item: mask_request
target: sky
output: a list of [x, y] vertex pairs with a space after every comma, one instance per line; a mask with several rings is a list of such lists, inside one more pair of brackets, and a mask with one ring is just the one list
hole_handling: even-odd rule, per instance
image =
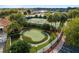
[[74, 7], [79, 7], [79, 5], [0, 5], [0, 8], [61, 8]]
[[79, 0], [0, 0], [0, 5], [79, 5]]
[[0, 0], [0, 8], [61, 8], [74, 7], [79, 7], [79, 0]]

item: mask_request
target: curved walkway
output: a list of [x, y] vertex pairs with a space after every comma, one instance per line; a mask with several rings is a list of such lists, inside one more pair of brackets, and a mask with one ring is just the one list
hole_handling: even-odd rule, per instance
[[59, 52], [61, 48], [62, 48], [65, 41], [65, 36], [63, 36], [60, 41], [54, 49], [50, 51], [52, 52], [49, 53], [55, 53]]
[[[62, 35], [62, 37], [56, 46], [56, 48], [55, 46], [52, 50], [50, 47], [51, 51], [48, 53], [55, 53], [59, 52], [62, 48], [65, 42], [65, 40], [66, 36]], [[65, 27], [67, 24], [67, 22], [65, 22], [64, 25]], [[61, 30], [61, 32], [62, 32], [62, 31]]]
[[[50, 37], [48, 33], [44, 33], [48, 36], [48, 39], [45, 41], [41, 43], [37, 44], [30, 44], [33, 46], [37, 47], [37, 46], [45, 43], [50, 40]], [[22, 41], [22, 36], [20, 37], [21, 39]]]
[[57, 43], [61, 38], [63, 33], [61, 31], [54, 40], [46, 46], [36, 52], [41, 53], [50, 53], [51, 50], [55, 48], [55, 46], [59, 43]]

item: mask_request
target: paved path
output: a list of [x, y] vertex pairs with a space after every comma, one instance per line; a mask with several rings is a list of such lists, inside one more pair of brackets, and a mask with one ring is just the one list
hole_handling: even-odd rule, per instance
[[59, 44], [55, 42], [59, 41], [57, 40], [61, 40], [62, 36], [62, 32], [60, 33], [59, 33], [55, 39], [49, 44], [38, 51], [40, 53], [44, 52], [45, 53], [49, 53]]
[[[62, 48], [65, 42], [65, 40], [66, 36], [63, 35], [59, 43], [58, 44], [50, 53], [58, 53]], [[67, 22], [65, 22], [64, 25], [65, 27], [67, 24]]]
[[63, 45], [65, 41], [65, 37], [64, 35], [58, 44], [50, 53], [54, 52], [52, 53], [58, 53], [63, 46]]
[[0, 33], [0, 53], [4, 52], [3, 51], [3, 50], [5, 43], [7, 36], [8, 35], [4, 32], [2, 33]]
[[3, 50], [5, 43], [0, 43], [0, 53], [3, 53]]

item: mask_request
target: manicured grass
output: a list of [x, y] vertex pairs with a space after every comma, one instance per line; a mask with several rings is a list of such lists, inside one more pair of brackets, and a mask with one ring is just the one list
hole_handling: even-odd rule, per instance
[[33, 41], [30, 37], [22, 36], [23, 37], [19, 39], [21, 39], [33, 44], [38, 44], [43, 42], [48, 39], [48, 38], [47, 34], [42, 40], [37, 42], [38, 41]]
[[5, 46], [3, 50], [3, 52], [8, 53], [9, 52], [10, 44], [10, 39], [8, 38], [5, 44]]
[[31, 23], [42, 24], [47, 23], [49, 22], [45, 19], [39, 18], [31, 18], [33, 19], [29, 19], [28, 22]]
[[33, 53], [37, 51], [37, 47], [34, 47], [34, 46], [30, 49], [30, 53]]
[[40, 41], [45, 37], [44, 34], [42, 34], [40, 30], [35, 29], [31, 29], [31, 30], [24, 32], [23, 35], [28, 37], [32, 39], [34, 41], [38, 41], [36, 42]]

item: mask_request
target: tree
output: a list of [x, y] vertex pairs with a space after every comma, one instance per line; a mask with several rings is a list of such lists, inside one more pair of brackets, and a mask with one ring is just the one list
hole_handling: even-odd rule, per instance
[[12, 44], [10, 48], [11, 53], [29, 53], [30, 51], [31, 45], [25, 41], [19, 40], [18, 40]]
[[51, 22], [51, 26], [53, 21], [55, 24], [55, 28], [56, 26], [56, 21], [57, 23], [60, 19], [60, 14], [61, 13], [58, 12], [54, 13], [48, 17], [48, 21]]
[[[54, 22], [55, 23], [55, 27], [56, 27], [56, 22], [58, 22], [60, 18], [60, 13], [56, 12], [58, 13], [52, 13], [54, 14], [50, 13], [46, 14], [48, 15], [48, 20], [47, 18], [48, 22], [50, 22], [51, 23], [51, 27], [52, 27], [52, 22]], [[50, 28], [50, 29], [51, 29], [52, 28]]]
[[0, 12], [0, 17], [7, 16], [9, 15], [18, 13], [18, 10], [14, 9], [1, 9]]
[[44, 15], [43, 18], [46, 19], [46, 15]]
[[69, 21], [63, 29], [64, 33], [66, 36], [66, 44], [77, 47], [79, 47], [79, 18], [74, 18], [70, 21]]
[[66, 13], [61, 13], [60, 16], [59, 20], [60, 22], [60, 26], [62, 27], [66, 21], [67, 21], [68, 17]]
[[24, 15], [20, 14], [13, 14], [11, 15], [10, 16], [10, 20], [13, 21], [14, 21], [20, 24], [20, 26], [24, 26], [25, 22], [26, 24], [26, 19]]
[[27, 15], [27, 12], [25, 10], [24, 15]]
[[57, 12], [55, 13], [54, 13], [52, 17], [54, 17], [52, 19], [55, 24], [56, 27], [56, 22], [58, 22], [60, 18], [60, 14], [61, 13]]
[[27, 11], [27, 14], [31, 14], [31, 10], [29, 8]]
[[20, 26], [18, 23], [14, 22], [8, 26], [8, 32], [7, 33], [9, 37], [10, 35], [11, 39], [14, 39], [17, 38], [15, 39], [19, 38], [20, 34], [19, 35], [21, 27]]
[[71, 9], [73, 10], [69, 10], [68, 13], [69, 18], [74, 18], [79, 16], [79, 9]]
[[50, 25], [48, 24], [43, 24], [41, 27], [45, 30], [50, 30]]
[[11, 14], [9, 17], [9, 20], [12, 21], [16, 20], [15, 14]]
[[53, 16], [54, 22], [57, 23], [55, 22], [60, 22], [60, 23], [61, 28], [64, 24], [66, 20], [67, 22], [68, 17], [66, 13], [59, 12], [55, 12]]
[[38, 15], [33, 16], [36, 18], [38, 18]]
[[43, 18], [42, 15], [39, 15], [39, 18]]
[[48, 16], [47, 21], [51, 23], [50, 30], [52, 30], [52, 25], [53, 19], [52, 18], [52, 14]]

